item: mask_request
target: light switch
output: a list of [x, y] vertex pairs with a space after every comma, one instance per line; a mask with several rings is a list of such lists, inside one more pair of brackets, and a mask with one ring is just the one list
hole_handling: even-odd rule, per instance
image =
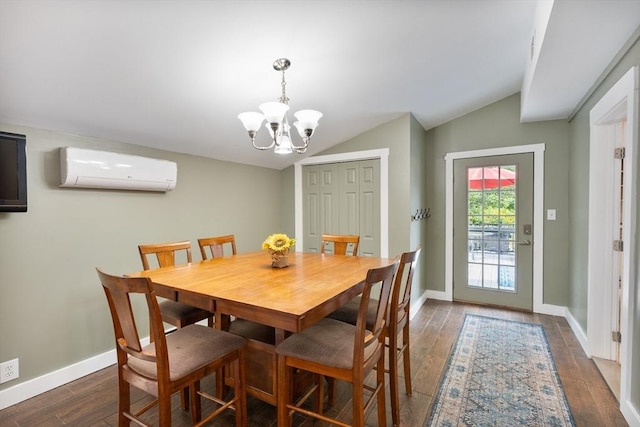
[[556, 210], [554, 209], [548, 209], [547, 212], [547, 220], [554, 221], [556, 220]]

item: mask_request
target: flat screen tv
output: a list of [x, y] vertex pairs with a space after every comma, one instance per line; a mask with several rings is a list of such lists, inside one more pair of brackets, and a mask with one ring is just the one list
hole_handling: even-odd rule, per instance
[[22, 135], [5, 132], [0, 131], [0, 212], [27, 212], [27, 207], [26, 136]]

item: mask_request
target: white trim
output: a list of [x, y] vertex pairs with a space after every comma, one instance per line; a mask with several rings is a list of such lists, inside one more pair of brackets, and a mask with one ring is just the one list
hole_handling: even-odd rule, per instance
[[426, 292], [427, 299], [431, 299], [445, 301], [452, 301], [452, 300], [451, 296], [447, 295], [447, 293], [442, 291], [428, 290]]
[[549, 305], [543, 303], [543, 277], [544, 219], [543, 215], [544, 207], [544, 159], [545, 143], [458, 152], [453, 152], [445, 154], [445, 176], [446, 182], [445, 219], [445, 299], [451, 301], [453, 297], [453, 160], [481, 157], [528, 153], [534, 153], [534, 212], [533, 251], [533, 311], [537, 313], [544, 313], [548, 310], [555, 310]]
[[620, 351], [621, 372], [620, 377], [620, 393], [621, 411], [629, 423], [640, 426], [638, 411], [631, 403], [631, 380], [634, 342], [634, 317], [638, 309], [636, 292], [640, 291], [636, 272], [638, 260], [635, 254], [636, 247], [637, 171], [638, 129], [637, 117], [640, 110], [638, 88], [640, 88], [638, 67], [634, 66], [606, 93], [590, 111], [590, 145], [592, 150], [590, 155], [589, 204], [589, 228], [587, 334], [591, 354], [597, 354], [602, 350], [594, 347], [603, 340], [596, 337], [599, 311], [598, 302], [602, 300], [600, 291], [596, 283], [602, 261], [598, 255], [599, 249], [593, 246], [594, 238], [600, 225], [593, 220], [592, 214], [602, 207], [601, 203], [606, 195], [596, 187], [600, 165], [592, 155], [596, 145], [601, 144], [599, 124], [605, 124], [622, 102], [626, 107], [625, 146], [624, 201], [623, 222], [625, 226], [623, 233], [624, 248], [623, 255], [622, 294], [620, 312], [622, 341]]
[[409, 319], [412, 320], [425, 302], [427, 301], [428, 297], [427, 292], [429, 291], [425, 291], [421, 296], [410, 305], [410, 312]]
[[541, 314], [549, 315], [554, 316], [566, 317], [567, 307], [565, 306], [561, 306], [549, 304], [541, 304], [535, 312]]
[[[117, 360], [116, 350], [114, 349], [46, 374], [21, 383], [9, 388], [0, 391], [0, 410], [1, 410], [51, 390], [115, 364]], [[143, 346], [149, 344], [149, 338], [147, 337], [140, 340]]]
[[579, 342], [583, 350], [588, 357], [591, 358], [589, 351], [588, 345], [587, 336], [577, 320], [572, 315], [568, 308], [565, 308], [565, 312], [564, 316], [572, 330]]
[[303, 251], [303, 226], [302, 173], [302, 166], [309, 165], [333, 163], [373, 159], [380, 159], [380, 252], [382, 258], [387, 258], [389, 251], [389, 204], [388, 199], [389, 191], [388, 164], [389, 148], [343, 153], [320, 156], [314, 156], [303, 159], [294, 164], [295, 223], [296, 251]]
[[632, 402], [628, 399], [621, 402], [620, 408], [623, 415], [625, 419], [628, 423], [630, 427], [640, 427], [640, 409], [633, 406]]

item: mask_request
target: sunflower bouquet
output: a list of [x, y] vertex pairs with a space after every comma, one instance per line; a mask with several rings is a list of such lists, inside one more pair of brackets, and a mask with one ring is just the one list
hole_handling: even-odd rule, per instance
[[262, 244], [262, 249], [266, 249], [270, 252], [272, 259], [272, 267], [276, 267], [279, 268], [288, 266], [288, 255], [289, 251], [295, 244], [295, 239], [289, 237], [285, 234], [279, 233], [270, 235], [267, 238]]

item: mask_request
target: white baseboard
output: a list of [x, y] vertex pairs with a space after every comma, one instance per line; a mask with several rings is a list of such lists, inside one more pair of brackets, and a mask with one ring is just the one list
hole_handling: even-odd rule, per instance
[[[117, 359], [115, 348], [104, 353], [97, 355], [55, 371], [27, 381], [1, 391], [0, 392], [0, 410], [1, 410], [78, 379], [82, 377], [98, 371], [116, 363]], [[149, 344], [149, 337], [140, 339], [143, 346]]]
[[427, 290], [426, 293], [426, 297], [430, 299], [432, 299], [444, 301], [452, 301], [451, 297], [445, 291], [441, 291]]
[[115, 349], [44, 375], [24, 382], [4, 390], [0, 391], [0, 410], [16, 404], [50, 390], [63, 385], [116, 363], [116, 354]]
[[632, 403], [628, 400], [621, 402], [620, 409], [625, 419], [630, 427], [640, 427], [640, 410], [634, 407]]
[[534, 311], [535, 313], [549, 315], [564, 317], [567, 312], [567, 307], [563, 306], [559, 306], [550, 304], [541, 304], [540, 306], [535, 308]]
[[427, 296], [428, 291], [425, 291], [420, 297], [411, 304], [410, 309], [410, 320], [412, 320], [422, 306], [426, 301], [428, 297]]
[[591, 355], [588, 344], [588, 340], [586, 334], [580, 325], [577, 321], [572, 315], [569, 309], [565, 307], [565, 312], [564, 316], [571, 328], [574, 333], [587, 357], [591, 358]]

